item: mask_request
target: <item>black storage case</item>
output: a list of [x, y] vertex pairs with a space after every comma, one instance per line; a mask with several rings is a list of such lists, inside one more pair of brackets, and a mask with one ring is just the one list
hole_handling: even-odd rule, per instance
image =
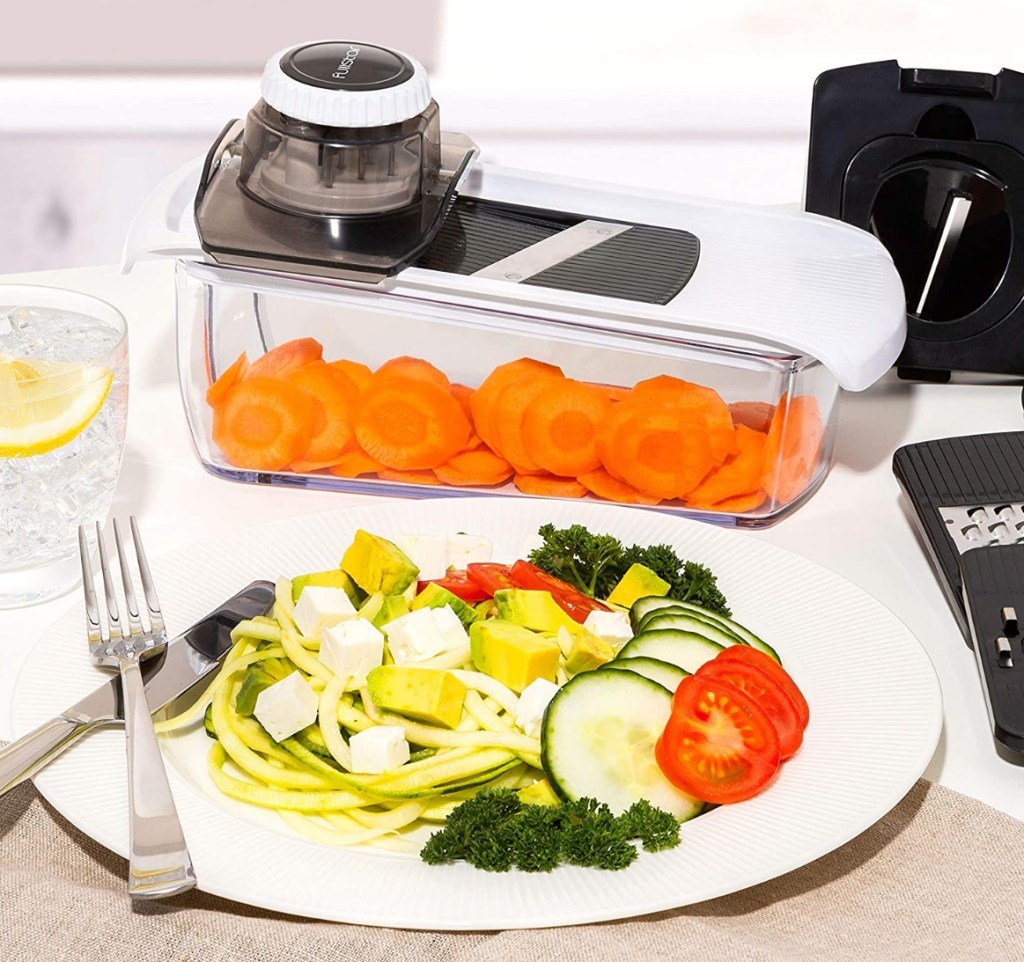
[[907, 290], [908, 332], [906, 347], [897, 362], [901, 375], [943, 380], [952, 370], [1024, 374], [1024, 150], [1024, 73], [1003, 69], [997, 75], [900, 67], [896, 60], [833, 69], [818, 76], [813, 95], [805, 210], [839, 219], [876, 234], [890, 252]]

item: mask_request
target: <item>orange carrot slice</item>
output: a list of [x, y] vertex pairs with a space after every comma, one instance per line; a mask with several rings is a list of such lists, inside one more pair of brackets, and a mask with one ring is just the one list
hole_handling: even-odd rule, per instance
[[440, 370], [426, 360], [409, 356], [400, 356], [391, 359], [382, 364], [374, 373], [372, 383], [380, 383], [386, 379], [397, 375], [429, 381], [447, 390], [451, 387], [448, 377]]
[[212, 407], [216, 407], [222, 403], [234, 385], [245, 378], [250, 367], [246, 353], [242, 352], [238, 357], [209, 387], [206, 394], [207, 403]]
[[598, 468], [593, 471], [587, 472], [579, 475], [578, 479], [590, 492], [598, 497], [621, 503], [648, 505], [658, 505], [662, 499], [644, 494], [631, 486], [613, 477], [604, 468]]
[[442, 483], [432, 471], [423, 470], [401, 471], [389, 468], [382, 468], [378, 473], [379, 479], [395, 482], [437, 486]]
[[368, 385], [373, 372], [367, 365], [349, 359], [340, 359], [328, 362], [329, 366], [348, 376], [361, 393]]
[[[603, 451], [602, 459], [609, 473], [649, 496], [664, 499], [681, 497], [697, 486], [717, 463], [707, 425], [697, 412], [666, 406], [655, 399], [652, 403], [619, 402], [612, 410], [618, 416], [620, 408], [628, 408], [620, 416], [609, 420], [599, 436], [599, 450]], [[605, 432], [611, 424], [610, 436]]]
[[321, 344], [313, 338], [299, 338], [284, 343], [272, 349], [253, 362], [249, 368], [247, 377], [285, 376], [311, 362], [322, 359], [323, 349]]
[[306, 446], [317, 418], [316, 401], [282, 378], [250, 377], [235, 386], [221, 405], [214, 409], [212, 437], [230, 462], [238, 467], [269, 471], [282, 469], [299, 457]]
[[492, 450], [499, 450], [497, 423], [493, 415], [494, 402], [505, 387], [517, 379], [541, 373], [562, 375], [561, 369], [551, 364], [524, 357], [495, 367], [470, 398], [470, 403], [475, 431]]
[[429, 469], [445, 462], [464, 447], [469, 437], [470, 425], [458, 402], [449, 391], [428, 380], [396, 374], [379, 382], [375, 380], [361, 397], [354, 430], [360, 447], [373, 458], [388, 467], [403, 471]]
[[[554, 475], [575, 476], [597, 469], [600, 465], [596, 442], [597, 428], [613, 402], [606, 393], [593, 385], [568, 379], [546, 378], [529, 403], [522, 418], [521, 437], [528, 460]], [[503, 420], [500, 426], [503, 432], [506, 424]]]
[[586, 495], [587, 489], [577, 479], [547, 475], [515, 474], [514, 479], [514, 485], [523, 493], [547, 497], [580, 498]]
[[632, 392], [636, 399], [657, 399], [664, 404], [698, 416], [704, 421], [710, 436], [713, 458], [719, 463], [736, 451], [733, 419], [728, 407], [720, 395], [711, 388], [667, 375], [662, 375], [636, 383]]
[[434, 468], [435, 475], [444, 483], [456, 486], [489, 486], [502, 483], [512, 476], [513, 468], [508, 462], [485, 447], [479, 449], [460, 452], [443, 464]]
[[695, 488], [687, 496], [687, 503], [713, 504], [724, 499], [752, 493], [760, 488], [764, 459], [764, 452], [767, 435], [741, 425], [736, 428], [736, 438], [739, 449], [738, 453], [726, 459], [724, 463], [715, 469]]
[[526, 447], [523, 435], [523, 423], [527, 407], [553, 382], [562, 383], [566, 380], [560, 375], [543, 372], [532, 376], [523, 377], [510, 383], [497, 395], [492, 411], [497, 430], [497, 443], [493, 449], [511, 463], [518, 474], [545, 473], [545, 468], [531, 457]]
[[363, 475], [376, 473], [385, 467], [367, 454], [357, 446], [341, 454], [335, 463], [329, 466], [330, 473], [340, 477], [353, 478]]
[[812, 394], [790, 398], [782, 397], [777, 406], [767, 438], [765, 449], [763, 486], [768, 494], [780, 502], [787, 503], [797, 497], [809, 483], [820, 460], [824, 431], [817, 399]]
[[450, 388], [451, 392], [462, 408], [468, 419], [472, 420], [472, 414], [471, 399], [475, 389], [460, 383], [451, 383]]
[[314, 361], [291, 373], [287, 380], [319, 403], [314, 405], [317, 416], [308, 444], [301, 456], [301, 460], [312, 462], [330, 462], [337, 458], [353, 440], [353, 422], [359, 391], [347, 375], [322, 361]]
[[769, 431], [771, 423], [775, 410], [775, 405], [766, 402], [748, 401], [739, 401], [728, 405], [734, 424], [738, 426], [743, 425], [753, 430], [765, 433]]
[[713, 504], [706, 504], [692, 503], [688, 498], [686, 506], [700, 510], [707, 510], [733, 514], [744, 514], [762, 505], [766, 499], [766, 494], [762, 489], [753, 493], [727, 498]]

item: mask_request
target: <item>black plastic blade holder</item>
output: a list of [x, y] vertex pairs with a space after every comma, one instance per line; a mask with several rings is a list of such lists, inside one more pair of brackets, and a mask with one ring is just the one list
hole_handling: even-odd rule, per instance
[[808, 211], [837, 218], [874, 233], [888, 249], [903, 280], [907, 298], [908, 338], [897, 365], [902, 375], [942, 380], [955, 370], [1001, 373], [1024, 373], [1024, 259], [1011, 255], [1024, 239], [1024, 74], [1006, 69], [994, 74], [900, 67], [895, 60], [834, 69], [819, 75], [814, 87], [805, 204]]
[[1024, 645], [1019, 614], [1024, 616], [1024, 431], [933, 440], [901, 447], [894, 455], [893, 470], [907, 498], [947, 599], [968, 644], [974, 651], [997, 748], [1002, 757], [1024, 765]]

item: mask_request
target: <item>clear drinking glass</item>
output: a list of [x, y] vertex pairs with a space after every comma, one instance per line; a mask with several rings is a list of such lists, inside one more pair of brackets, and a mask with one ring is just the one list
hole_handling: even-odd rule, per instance
[[122, 456], [127, 416], [128, 362], [126, 322], [120, 312], [101, 300], [69, 290], [0, 283], [0, 608], [18, 607], [57, 596], [73, 588], [81, 578], [77, 544], [77, 525], [105, 522], [114, 493]]

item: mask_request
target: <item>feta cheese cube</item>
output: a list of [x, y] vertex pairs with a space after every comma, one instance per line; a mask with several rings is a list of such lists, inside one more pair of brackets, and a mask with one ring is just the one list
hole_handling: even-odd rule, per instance
[[492, 561], [492, 543], [490, 539], [481, 536], [465, 534], [458, 534], [447, 537], [447, 565], [460, 570], [465, 569], [468, 564], [488, 562]]
[[366, 683], [366, 677], [371, 669], [383, 663], [384, 635], [366, 619], [354, 618], [325, 629], [322, 634], [319, 655], [321, 662], [339, 677], [349, 679], [348, 688], [358, 688]]
[[444, 637], [438, 627], [432, 609], [421, 608], [393, 620], [382, 627], [387, 639], [388, 647], [395, 663], [402, 664], [417, 662], [428, 659], [446, 650], [446, 643]]
[[254, 712], [255, 717], [274, 740], [280, 742], [313, 723], [317, 717], [318, 696], [299, 671], [295, 671], [288, 676], [265, 689], [257, 696]]
[[544, 678], [535, 678], [522, 692], [516, 706], [516, 723], [528, 736], [535, 737], [539, 735], [544, 713], [550, 701], [558, 690], [558, 686]]
[[325, 628], [356, 616], [357, 612], [345, 591], [339, 588], [308, 585], [302, 590], [294, 611], [295, 622], [304, 636], [312, 638]]
[[589, 613], [583, 624], [586, 629], [609, 643], [616, 652], [622, 648], [634, 636], [627, 613], [615, 611], [594, 611]]
[[409, 760], [410, 756], [409, 744], [405, 737], [403, 728], [399, 726], [380, 725], [371, 727], [353, 735], [349, 741], [353, 773], [380, 774], [396, 769]]
[[436, 626], [444, 641], [445, 646], [443, 650], [448, 651], [469, 645], [469, 636], [460, 620], [449, 604], [430, 610]]
[[395, 543], [419, 569], [418, 579], [422, 581], [443, 578], [447, 570], [447, 540], [446, 536], [400, 535], [395, 539]]

